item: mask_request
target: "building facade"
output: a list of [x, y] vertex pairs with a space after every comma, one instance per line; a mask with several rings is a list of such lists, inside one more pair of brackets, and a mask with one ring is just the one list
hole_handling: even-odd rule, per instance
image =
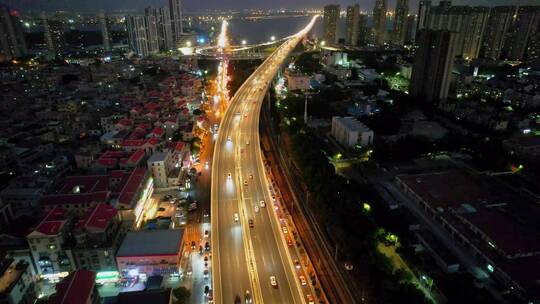
[[62, 20], [48, 18], [48, 17], [44, 11], [41, 15], [43, 25], [45, 41], [49, 55], [49, 56], [54, 57], [62, 57], [65, 46], [64, 27]]
[[21, 261], [15, 261], [14, 259], [3, 256], [0, 262], [0, 303], [7, 304], [33, 304], [36, 298], [36, 292], [35, 285], [33, 281], [30, 266], [27, 262]]
[[536, 31], [540, 22], [540, 6], [520, 6], [518, 8], [510, 28], [504, 47], [505, 59], [516, 60], [522, 60], [525, 56], [527, 46], [533, 35]]
[[336, 43], [338, 25], [340, 13], [340, 5], [328, 5], [324, 7], [323, 27], [324, 35], [324, 39], [327, 44], [332, 44]]
[[104, 271], [113, 271], [117, 270], [115, 256], [126, 230], [122, 223], [121, 217], [116, 208], [105, 204], [99, 204], [94, 208], [90, 208], [80, 220], [75, 225], [73, 232], [75, 239], [75, 244], [72, 252], [77, 265], [79, 269], [85, 269], [97, 272]]
[[358, 41], [360, 21], [360, 9], [358, 4], [347, 7], [346, 20], [346, 44], [353, 46], [358, 46]]
[[407, 25], [409, 10], [409, 0], [398, 0], [396, 4], [396, 8], [395, 12], [393, 28], [393, 34], [392, 32], [393, 37], [392, 42], [398, 45], [404, 45], [406, 40], [407, 30]]
[[6, 5], [0, 4], [0, 62], [6, 61], [25, 56], [28, 52], [26, 42], [19, 19], [16, 15], [12, 13]]
[[508, 31], [510, 27], [517, 8], [514, 6], [498, 6], [491, 8], [482, 43], [484, 57], [496, 60], [500, 58]]
[[374, 133], [373, 131], [359, 121], [353, 117], [339, 117], [335, 116], [332, 119], [331, 135], [341, 144], [346, 146], [351, 147], [358, 145], [365, 147], [370, 145], [373, 143]]
[[449, 31], [436, 31], [428, 29], [424, 29], [419, 32], [418, 41], [419, 48], [416, 52], [411, 78], [410, 89], [411, 95], [426, 102], [433, 103], [447, 98], [450, 89], [452, 69], [456, 50], [456, 34]]
[[375, 0], [375, 6], [373, 10], [373, 29], [375, 41], [376, 45], [383, 45], [386, 39], [386, 22], [387, 4], [387, 0]]
[[70, 249], [66, 246], [68, 237], [68, 227], [70, 223], [68, 217], [67, 210], [63, 208], [57, 207], [49, 212], [39, 224], [34, 231], [27, 235], [27, 239], [33, 259], [36, 264], [38, 274], [43, 278], [54, 281], [66, 276], [71, 271], [75, 270], [75, 263]]
[[181, 38], [183, 33], [183, 26], [182, 21], [183, 17], [182, 12], [182, 0], [169, 0], [169, 5], [170, 19], [172, 24], [172, 28], [173, 38], [175, 43], [182, 39]]
[[105, 13], [99, 13], [98, 16], [99, 21], [101, 29], [102, 40], [103, 46], [104, 51], [111, 51], [112, 49], [111, 22], [108, 16], [105, 15]]

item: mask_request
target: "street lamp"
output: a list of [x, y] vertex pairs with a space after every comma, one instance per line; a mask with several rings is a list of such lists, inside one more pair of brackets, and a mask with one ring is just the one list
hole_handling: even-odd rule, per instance
[[244, 47], [247, 43], [247, 42], [245, 39], [241, 41], [241, 43]]
[[271, 36], [271, 41], [275, 41], [276, 37], [275, 36]]
[[320, 45], [321, 43], [321, 46], [323, 46], [327, 43], [324, 41], [325, 40], [321, 41]]
[[192, 43], [191, 45], [191, 41], [187, 41], [186, 44], [187, 47], [191, 47]]

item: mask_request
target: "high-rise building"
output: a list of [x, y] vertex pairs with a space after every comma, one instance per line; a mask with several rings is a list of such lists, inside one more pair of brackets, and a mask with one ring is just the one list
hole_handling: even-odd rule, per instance
[[386, 24], [387, 0], [376, 0], [374, 9], [373, 10], [373, 28], [375, 40], [376, 44], [380, 45], [384, 44], [386, 37]]
[[153, 8], [147, 8], [145, 11], [146, 16], [153, 25], [149, 27], [151, 31], [156, 30], [155, 35], [155, 39], [152, 35], [153, 42], [157, 43], [159, 51], [172, 51], [175, 47], [172, 29], [172, 23], [170, 19], [170, 12], [168, 7], [162, 7], [157, 9]]
[[522, 6], [517, 9], [517, 12], [514, 16], [504, 47], [505, 57], [514, 60], [520, 60], [524, 57], [528, 42], [536, 29], [540, 20], [540, 6]]
[[431, 8], [431, 1], [427, 0], [427, 1], [419, 1], [418, 17], [417, 21], [416, 30], [417, 33], [422, 29], [426, 28], [428, 23], [429, 23], [429, 19]]
[[482, 41], [483, 51], [483, 57], [488, 58], [495, 59], [495, 60], [500, 58], [506, 37], [517, 8], [514, 6], [498, 6], [491, 8], [490, 13]]
[[536, 65], [540, 65], [540, 22], [539, 22], [536, 29], [532, 35], [527, 49], [527, 60], [531, 63], [535, 64]]
[[418, 39], [417, 43], [419, 47], [415, 55], [410, 85], [410, 91], [411, 95], [426, 102], [433, 103], [447, 98], [450, 89], [451, 77], [456, 48], [456, 34], [450, 31], [423, 29], [418, 32]]
[[324, 17], [323, 22], [324, 40], [329, 44], [334, 44], [336, 41], [338, 24], [340, 13], [340, 5], [328, 5], [324, 7]]
[[27, 54], [27, 46], [20, 22], [15, 13], [12, 13], [7, 6], [0, 4], [0, 62], [1, 62], [24, 56]]
[[448, 30], [457, 33], [457, 51], [456, 55], [469, 59], [477, 58], [480, 50], [482, 40], [489, 15], [489, 9], [486, 7], [452, 6], [450, 1], [441, 1], [439, 6], [431, 7], [429, 16], [424, 28], [436, 30]]
[[482, 44], [483, 37], [489, 18], [489, 7], [473, 7], [469, 9], [458, 36], [460, 38], [458, 44], [458, 52], [464, 59], [473, 59], [478, 58]]
[[108, 16], [103, 13], [99, 13], [98, 16], [99, 21], [101, 29], [103, 47], [104, 51], [111, 51], [112, 49], [111, 22]]
[[414, 33], [416, 21], [416, 16], [411, 14], [410, 13], [407, 17], [406, 21], [405, 36], [405, 44], [413, 44], [415, 39], [414, 38]]
[[182, 19], [183, 19], [181, 3], [182, 3], [182, 0], [169, 0], [170, 20], [171, 20], [173, 37], [174, 42], [178, 42], [180, 40], [183, 33], [183, 28]]
[[57, 19], [49, 19], [45, 12], [41, 12], [41, 17], [43, 24], [45, 41], [47, 46], [48, 51], [50, 56], [61, 57], [63, 53], [65, 46], [64, 29], [64, 25], [62, 21]]
[[346, 43], [349, 45], [356, 46], [358, 43], [359, 29], [360, 9], [358, 3], [353, 6], [347, 6], [346, 25]]
[[157, 35], [157, 28], [155, 18], [154, 16], [138, 15], [126, 16], [127, 23], [128, 35], [130, 47], [138, 56], [143, 57], [159, 52], [159, 41]]
[[373, 39], [370, 39], [371, 35], [371, 32], [367, 25], [367, 21], [368, 17], [366, 14], [360, 14], [359, 17], [359, 40], [358, 38], [359, 45], [365, 45]]
[[395, 13], [394, 17], [393, 32], [393, 37], [392, 42], [398, 45], [402, 45], [406, 42], [407, 26], [407, 19], [409, 11], [409, 0], [397, 0]]

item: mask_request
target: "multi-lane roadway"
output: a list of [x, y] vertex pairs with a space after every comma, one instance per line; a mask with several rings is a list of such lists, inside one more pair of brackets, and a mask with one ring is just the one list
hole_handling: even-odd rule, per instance
[[[259, 142], [259, 119], [261, 107], [268, 87], [277, 72], [289, 54], [312, 27], [316, 19], [315, 16], [303, 30], [289, 37], [272, 55], [268, 57], [237, 91], [225, 112], [217, 133], [212, 164], [211, 207], [211, 238], [213, 247], [212, 270], [213, 295], [215, 303], [232, 303], [239, 298], [243, 304], [249, 298], [255, 303], [306, 303], [307, 287], [301, 284], [284, 240], [283, 232], [274, 213], [272, 199], [264, 169]], [[271, 277], [275, 278], [275, 282], [271, 282]]]

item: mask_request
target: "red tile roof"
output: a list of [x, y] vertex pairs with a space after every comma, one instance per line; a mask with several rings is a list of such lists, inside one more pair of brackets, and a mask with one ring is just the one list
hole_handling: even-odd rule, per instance
[[84, 229], [89, 230], [93, 232], [98, 231], [103, 231], [107, 227], [110, 222], [118, 213], [117, 209], [109, 205], [105, 204], [98, 204], [97, 206], [87, 211], [83, 218], [79, 220], [76, 226], [77, 229]]
[[159, 144], [160, 140], [161, 139], [155, 138], [149, 138], [147, 142], [151, 145], [155, 145]]
[[120, 119], [117, 124], [119, 124], [125, 126], [130, 126], [134, 123], [129, 119], [125, 118], [124, 119]]
[[123, 186], [118, 199], [119, 203], [125, 205], [130, 206], [134, 195], [138, 191], [142, 184], [145, 180], [146, 172], [146, 168], [135, 168], [131, 173], [124, 186]]
[[36, 228], [35, 231], [51, 236], [56, 235], [60, 232], [64, 224], [65, 224], [67, 211], [63, 208], [59, 207], [55, 207], [57, 208], [52, 209]]
[[56, 293], [48, 299], [48, 304], [73, 304], [88, 303], [91, 296], [94, 291], [95, 280], [96, 276], [95, 272], [82, 269], [74, 272], [69, 275], [56, 285]]
[[40, 204], [45, 206], [52, 205], [57, 205], [78, 204], [82, 205], [87, 204], [102, 203], [106, 203], [109, 199], [111, 191], [100, 191], [96, 192], [77, 194], [67, 194], [51, 195], [43, 196], [41, 200], [40, 199]]
[[155, 135], [160, 136], [164, 134], [164, 129], [156, 127], [156, 128], [153, 129], [152, 134]]
[[130, 139], [122, 141], [122, 145], [124, 147], [139, 147], [145, 144], [146, 142], [147, 141], [143, 139], [139, 139], [133, 140]]
[[63, 186], [58, 193], [63, 194], [74, 194], [74, 188], [79, 187], [79, 193], [86, 193], [100, 191], [104, 191], [108, 189], [108, 185], [109, 181], [107, 175], [90, 175], [86, 176], [70, 176], [65, 179]]
[[127, 161], [128, 163], [132, 164], [137, 163], [144, 157], [145, 153], [146, 152], [142, 149], [138, 149], [131, 155]]

